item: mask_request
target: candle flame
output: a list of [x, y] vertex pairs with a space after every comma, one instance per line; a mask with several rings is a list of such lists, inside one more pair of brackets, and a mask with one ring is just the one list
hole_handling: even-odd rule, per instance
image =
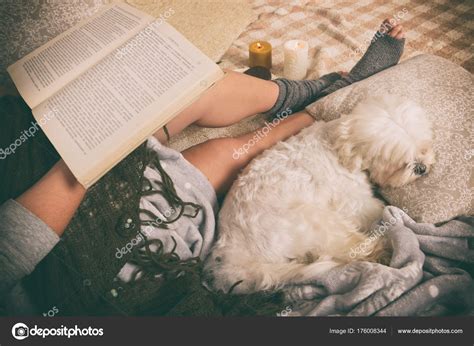
[[257, 48], [260, 48], [258, 49], [262, 48], [262, 46], [258, 41], [257, 44]]

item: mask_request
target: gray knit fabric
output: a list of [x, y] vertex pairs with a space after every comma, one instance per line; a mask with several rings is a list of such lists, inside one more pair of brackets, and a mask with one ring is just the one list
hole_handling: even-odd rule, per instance
[[297, 81], [285, 79], [277, 79], [273, 81], [279, 86], [279, 94], [275, 104], [271, 109], [263, 114], [267, 116], [278, 116], [284, 112], [287, 114], [292, 114], [301, 110], [316, 100], [323, 90], [342, 77], [337, 73], [330, 73], [316, 80], [305, 80]]
[[[469, 272], [474, 264], [474, 250], [471, 245], [474, 238], [473, 217], [466, 220], [452, 220], [440, 226], [424, 223], [417, 223], [401, 210], [393, 206], [386, 206], [381, 223], [373, 229], [375, 235], [387, 237], [393, 249], [393, 254], [389, 265], [359, 261], [340, 266], [322, 274], [315, 274], [307, 285], [295, 286], [288, 289], [288, 304], [292, 315], [321, 316], [341, 315], [356, 316], [431, 316], [459, 314], [465, 314], [474, 308], [474, 282]], [[363, 251], [365, 244], [361, 244], [351, 250], [355, 252]]]
[[18, 315], [24, 315], [37, 314], [38, 312], [29, 300], [23, 288], [19, 284], [21, 279], [31, 273], [39, 262], [47, 255], [60, 240], [56, 233], [40, 219], [14, 200], [9, 200], [0, 206], [0, 257], [0, 311], [7, 312], [5, 311], [14, 312]]
[[405, 39], [399, 40], [383, 33], [377, 32], [373, 38], [365, 54], [351, 70], [349, 74], [336, 81], [320, 93], [319, 98], [323, 97], [343, 87], [347, 86], [370, 76], [374, 74], [397, 64], [403, 52]]
[[20, 204], [13, 200], [9, 200], [0, 206], [1, 223], [0, 230], [0, 300], [1, 305], [1, 298], [6, 297], [7, 292], [23, 277], [31, 273], [37, 265], [59, 241], [59, 237], [41, 220]]
[[325, 96], [341, 88], [363, 79], [392, 66], [397, 64], [403, 52], [405, 39], [398, 40], [387, 35], [377, 32], [372, 40], [371, 44], [364, 55], [346, 76], [342, 76], [337, 73], [330, 73], [316, 80], [305, 80], [297, 81], [280, 78], [273, 81], [279, 86], [279, 95], [274, 106], [263, 114], [269, 116], [277, 116], [283, 112], [291, 111], [290, 115], [303, 109], [308, 105]]

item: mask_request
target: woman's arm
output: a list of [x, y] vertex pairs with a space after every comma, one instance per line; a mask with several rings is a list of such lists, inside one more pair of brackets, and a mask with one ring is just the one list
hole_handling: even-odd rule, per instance
[[62, 235], [65, 229], [75, 212], [84, 196], [86, 191], [84, 187], [80, 185], [67, 167], [64, 161], [60, 160], [45, 176], [29, 189], [17, 198], [16, 201], [35, 215], [51, 228], [58, 236]]
[[0, 308], [5, 305], [4, 299], [8, 299], [8, 292], [20, 282], [22, 278], [31, 273], [39, 262], [54, 248], [80, 203], [85, 193], [85, 189], [78, 183], [62, 160], [61, 160], [38, 182], [15, 200], [9, 200], [0, 206]]

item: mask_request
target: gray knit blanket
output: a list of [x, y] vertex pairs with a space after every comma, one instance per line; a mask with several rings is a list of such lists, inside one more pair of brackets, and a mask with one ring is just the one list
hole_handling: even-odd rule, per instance
[[[393, 247], [393, 254], [389, 266], [376, 263], [362, 262], [354, 262], [334, 269], [324, 275], [316, 276], [306, 285], [291, 287], [286, 290], [287, 306], [279, 315], [284, 316], [411, 316], [433, 316], [457, 314], [468, 314], [474, 308], [474, 283], [472, 278], [474, 259], [474, 230], [472, 217], [451, 221], [439, 226], [417, 223], [401, 210], [392, 206], [386, 206], [381, 223], [373, 229], [374, 236], [387, 236]], [[353, 251], [362, 251], [365, 244], [361, 244]]]

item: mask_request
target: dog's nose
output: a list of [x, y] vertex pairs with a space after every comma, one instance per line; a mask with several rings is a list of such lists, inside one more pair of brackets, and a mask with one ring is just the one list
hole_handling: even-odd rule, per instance
[[417, 163], [414, 168], [414, 173], [417, 175], [424, 175], [426, 172], [426, 165], [422, 163]]

